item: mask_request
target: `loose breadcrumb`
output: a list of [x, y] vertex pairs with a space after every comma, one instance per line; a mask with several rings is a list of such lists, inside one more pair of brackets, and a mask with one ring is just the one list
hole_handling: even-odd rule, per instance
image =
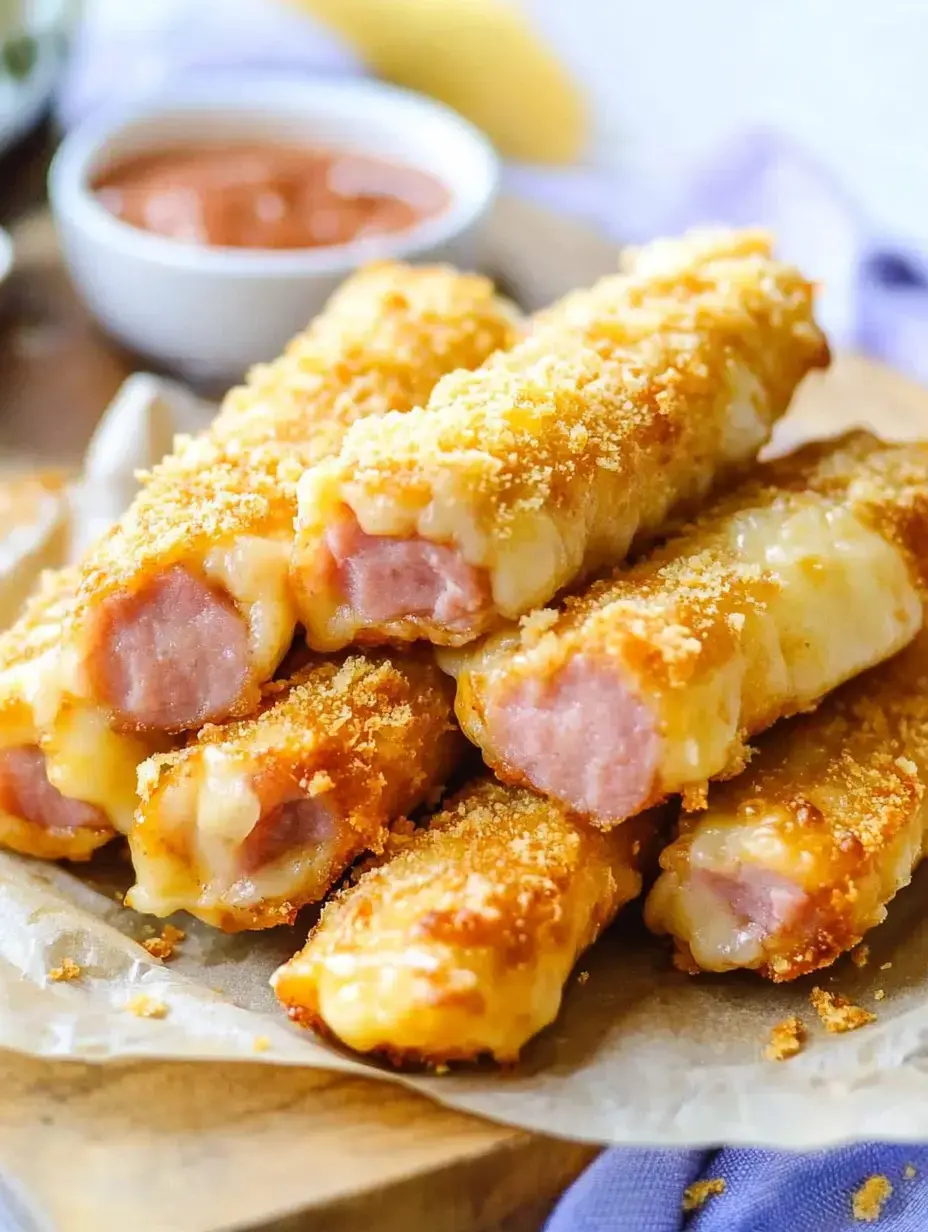
[[878, 1001], [882, 1001], [885, 997], [885, 990], [879, 989], [874, 992], [874, 999]]
[[876, 1174], [867, 1178], [861, 1186], [854, 1193], [852, 1197], [852, 1210], [855, 1219], [862, 1222], [876, 1222], [881, 1216], [882, 1208], [893, 1192], [893, 1188], [887, 1177], [881, 1174]]
[[589, 971], [583, 970], [578, 973], [577, 980], [577, 984], [581, 986], [585, 985], [589, 979]]
[[866, 966], [869, 960], [870, 953], [869, 948], [866, 944], [861, 944], [852, 951], [851, 956], [851, 960], [857, 968], [862, 968]]
[[186, 936], [185, 932], [167, 923], [163, 929], [160, 935], [143, 941], [142, 945], [152, 957], [165, 961], [169, 960], [174, 954], [178, 943], [184, 940]]
[[49, 980], [57, 982], [66, 981], [72, 981], [80, 978], [83, 972], [83, 968], [70, 957], [65, 957], [60, 966], [51, 969], [48, 973]]
[[271, 1047], [271, 1041], [267, 1036], [259, 1035], [254, 1038], [252, 1046], [255, 1052], [260, 1053], [268, 1051]]
[[720, 1178], [695, 1181], [684, 1190], [682, 1205], [682, 1211], [687, 1212], [700, 1209], [711, 1196], [724, 1193], [726, 1188], [726, 1181]]
[[891, 969], [893, 965], [891, 961], [888, 961], [880, 965], [880, 970], [887, 970]]
[[841, 995], [829, 992], [817, 986], [810, 993], [810, 1001], [826, 1029], [833, 1033], [841, 1033], [857, 1029], [876, 1020], [876, 1015], [861, 1007], [854, 1005]]
[[910, 1163], [905, 1166], [903, 1173], [903, 1179], [908, 1180], [914, 1179], [917, 1174], [917, 1170], [913, 1164]]
[[768, 1060], [783, 1061], [795, 1055], [801, 1051], [806, 1039], [806, 1031], [804, 1023], [798, 1016], [793, 1015], [774, 1025], [771, 1031], [769, 1041], [763, 1053]]
[[167, 1016], [168, 1008], [164, 1003], [143, 993], [137, 993], [126, 1004], [124, 1008], [131, 1013], [140, 1018], [161, 1019]]

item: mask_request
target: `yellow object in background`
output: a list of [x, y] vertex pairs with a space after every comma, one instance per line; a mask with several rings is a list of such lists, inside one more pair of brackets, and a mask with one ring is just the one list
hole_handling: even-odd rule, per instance
[[573, 162], [580, 154], [586, 139], [587, 121], [584, 100], [565, 69], [534, 33], [526, 16], [505, 0], [294, 0], [298, 4], [344, 37], [378, 76], [445, 102], [485, 131], [503, 155], [522, 161], [553, 164]]

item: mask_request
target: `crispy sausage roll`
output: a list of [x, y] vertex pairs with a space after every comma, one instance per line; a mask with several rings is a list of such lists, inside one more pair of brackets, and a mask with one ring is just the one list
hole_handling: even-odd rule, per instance
[[135, 806], [136, 768], [156, 747], [150, 740], [110, 731], [101, 712], [92, 704], [72, 699], [60, 705], [57, 689], [57, 656], [63, 629], [76, 597], [77, 575], [71, 568], [46, 573], [35, 596], [29, 600], [19, 620], [0, 636], [0, 845], [40, 858], [82, 860], [130, 824]]
[[928, 826], [928, 632], [923, 632], [905, 652], [839, 689], [813, 714], [782, 723], [765, 736], [744, 775], [710, 789], [707, 810], [683, 816], [679, 837], [661, 856], [663, 871], [648, 899], [645, 918], [653, 931], [674, 936], [681, 967], [719, 971], [748, 967], [775, 981], [789, 980], [831, 963], [886, 917], [886, 905], [908, 881], [923, 854]]
[[307, 465], [336, 450], [349, 423], [393, 408], [401, 412], [426, 398], [439, 377], [457, 366], [472, 367], [514, 338], [513, 308], [496, 297], [489, 281], [444, 267], [416, 268], [382, 263], [357, 273], [336, 293], [320, 317], [274, 363], [254, 369], [245, 386], [231, 392], [212, 427], [196, 438], [180, 438], [175, 453], [155, 468], [124, 518], [90, 553], [83, 566], [73, 633], [71, 678], [79, 696], [89, 696], [107, 708], [116, 726], [129, 730], [178, 731], [254, 710], [262, 683], [271, 678], [293, 637], [296, 613], [287, 582], [298, 478]]
[[489, 1052], [499, 1061], [515, 1060], [526, 1041], [555, 1019], [573, 963], [642, 887], [642, 866], [656, 828], [653, 814], [605, 834], [535, 793], [485, 780], [467, 788], [391, 857], [365, 872], [326, 906], [304, 949], [277, 971], [272, 981], [279, 999], [295, 1021], [330, 1034], [357, 1051], [383, 1053], [394, 1063], [469, 1060]]
[[139, 769], [141, 801], [129, 838], [137, 881], [126, 900], [136, 910], [163, 916], [181, 908], [226, 931], [263, 928], [292, 921], [300, 907], [320, 899], [361, 852], [382, 848], [390, 821], [436, 796], [465, 746], [453, 722], [451, 684], [429, 656], [352, 656], [340, 661], [314, 661], [289, 681], [267, 685], [258, 716], [203, 728], [185, 749], [153, 759]]
[[738, 772], [745, 760], [744, 740], [783, 716], [807, 709], [843, 681], [899, 651], [922, 627], [921, 587], [928, 568], [928, 444], [884, 445], [866, 433], [854, 433], [761, 467], [753, 478], [716, 501], [697, 521], [647, 558], [565, 601], [561, 609], [536, 612], [517, 631], [493, 636], [485, 645], [445, 654], [442, 661], [458, 675], [457, 714], [462, 726], [503, 780], [528, 783], [608, 826], [675, 792], [700, 793], [708, 779]]
[[454, 647], [547, 601], [577, 576], [622, 560], [635, 534], [657, 529], [673, 505], [702, 496], [719, 472], [753, 459], [808, 369], [827, 364], [827, 346], [813, 319], [811, 287], [796, 271], [773, 260], [764, 235], [703, 233], [643, 250], [629, 273], [605, 279], [589, 291], [574, 294], [537, 321], [526, 339], [476, 372], [451, 374], [438, 384], [426, 407], [350, 428], [339, 453], [310, 469], [300, 482], [298, 528], [293, 560], [294, 588], [310, 644], [328, 652], [348, 644], [423, 639]]

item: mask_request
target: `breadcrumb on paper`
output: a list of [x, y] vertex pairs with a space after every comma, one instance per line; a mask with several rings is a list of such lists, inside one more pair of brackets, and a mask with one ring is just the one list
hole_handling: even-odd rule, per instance
[[700, 1209], [710, 1197], [724, 1193], [726, 1188], [726, 1181], [722, 1178], [714, 1178], [705, 1180], [698, 1180], [685, 1188], [682, 1203], [682, 1211], [688, 1212]]
[[764, 1051], [765, 1057], [770, 1060], [783, 1061], [797, 1054], [801, 1051], [806, 1039], [806, 1029], [802, 1020], [797, 1015], [792, 1015], [778, 1023], [771, 1029], [769, 1041]]
[[126, 1004], [124, 1008], [138, 1018], [163, 1019], [168, 1015], [168, 1007], [162, 1002], [143, 993], [134, 995]]
[[879, 989], [874, 992], [874, 999], [878, 1001], [882, 1001], [885, 997], [885, 990]]
[[160, 935], [142, 941], [142, 946], [153, 957], [162, 961], [169, 961], [173, 956], [179, 943], [185, 939], [187, 933], [167, 923], [163, 929]]
[[852, 1003], [840, 994], [829, 992], [817, 986], [810, 992], [810, 1001], [827, 1031], [834, 1033], [841, 1033], [857, 1029], [876, 1020], [875, 1014]]
[[913, 1164], [910, 1163], [905, 1166], [903, 1173], [903, 1179], [907, 1180], [911, 1180], [915, 1178], [917, 1174], [917, 1170]]
[[262, 1053], [268, 1051], [271, 1047], [271, 1041], [267, 1036], [259, 1035], [254, 1038], [252, 1045], [253, 1051], [257, 1053]]
[[874, 1174], [866, 1179], [862, 1185], [852, 1194], [852, 1210], [855, 1219], [861, 1222], [875, 1223], [881, 1216], [883, 1207], [893, 1192], [893, 1188], [887, 1177], [881, 1174]]
[[83, 968], [70, 957], [65, 957], [60, 965], [49, 970], [48, 975], [49, 980], [56, 982], [67, 982], [79, 979], [83, 973]]

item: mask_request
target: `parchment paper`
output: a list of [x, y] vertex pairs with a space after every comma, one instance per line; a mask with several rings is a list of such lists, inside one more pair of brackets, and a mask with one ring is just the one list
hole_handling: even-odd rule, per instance
[[[591, 1141], [666, 1144], [749, 1143], [809, 1148], [852, 1138], [928, 1139], [928, 914], [921, 905], [928, 891], [928, 866], [892, 904], [889, 921], [870, 936], [870, 963], [860, 970], [845, 958], [830, 971], [778, 988], [746, 975], [691, 978], [673, 970], [663, 945], [646, 934], [632, 908], [579, 966], [590, 975], [584, 983], [572, 976], [561, 1018], [527, 1049], [517, 1069], [503, 1073], [490, 1066], [442, 1075], [400, 1074], [355, 1058], [290, 1025], [277, 1007], [267, 977], [302, 944], [309, 918], [295, 928], [227, 937], [181, 915], [172, 921], [187, 934], [169, 964], [152, 959], [139, 943], [164, 925], [124, 909], [116, 898], [132, 881], [125, 850], [116, 842], [88, 865], [69, 869], [0, 853], [0, 1046], [37, 1056], [102, 1062], [139, 1058], [231, 1059], [327, 1068], [403, 1082], [449, 1105], [530, 1129]], [[173, 429], [194, 430], [208, 415], [207, 408], [166, 382], [142, 375], [127, 383], [88, 450], [85, 482], [74, 492], [74, 543], [83, 544], [132, 496], [131, 469], [151, 463], [168, 445]], [[877, 1012], [878, 1022], [842, 1037], [825, 1034], [807, 1000], [815, 982]], [[794, 1011], [803, 1017], [811, 1034], [804, 1052], [784, 1064], [762, 1059], [770, 1027]], [[166, 1008], [163, 1018], [140, 1018], [125, 1007], [140, 992]], [[69, 957], [82, 968], [81, 978], [66, 983], [48, 978]], [[783, 436], [792, 443], [803, 435], [802, 422], [790, 422]]]

